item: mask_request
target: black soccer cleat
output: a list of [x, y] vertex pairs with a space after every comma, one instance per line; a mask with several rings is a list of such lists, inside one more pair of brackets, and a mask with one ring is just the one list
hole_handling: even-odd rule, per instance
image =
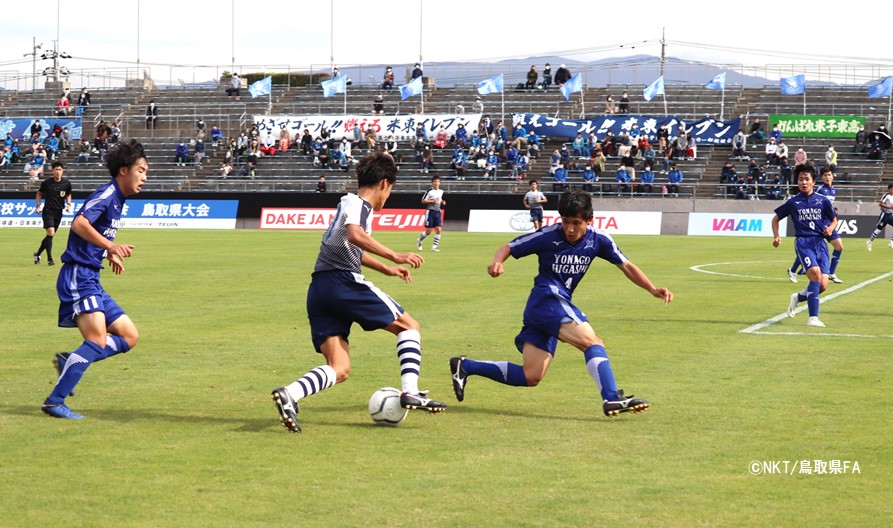
[[300, 433], [302, 430], [297, 419], [297, 414], [299, 411], [299, 407], [284, 387], [276, 388], [272, 393], [272, 397], [277, 407], [283, 426], [291, 432]]
[[[54, 355], [53, 362], [54, 367], [57, 373], [57, 377], [61, 377], [63, 371], [66, 363], [70, 354], [71, 353], [65, 352], [61, 352]], [[72, 389], [68, 396], [70, 397], [75, 395], [75, 391]]]
[[49, 266], [53, 266], [55, 265], [55, 261], [51, 259], [47, 262], [48, 267]]
[[33, 260], [35, 265], [39, 264], [41, 260], [41, 258], [39, 254], [35, 253], [33, 255]]
[[467, 383], [468, 377], [462, 366], [465, 356], [457, 356], [452, 358], [449, 360], [452, 382], [452, 386], [457, 399], [461, 403], [464, 399], [464, 390]]
[[606, 400], [603, 404], [603, 411], [606, 416], [613, 417], [625, 412], [642, 413], [650, 407], [650, 403], [646, 400], [624, 395], [622, 390], [618, 390], [618, 399], [614, 400]]
[[448, 406], [444, 403], [427, 398], [428, 391], [421, 391], [417, 394], [410, 394], [406, 392], [401, 392], [400, 403], [402, 408], [413, 410], [424, 410], [432, 414], [443, 412]]

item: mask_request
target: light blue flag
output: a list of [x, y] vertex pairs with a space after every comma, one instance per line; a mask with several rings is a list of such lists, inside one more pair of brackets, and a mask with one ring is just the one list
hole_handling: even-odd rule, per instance
[[868, 98], [876, 98], [889, 97], [893, 91], [893, 77], [886, 77], [876, 84], [868, 86]]
[[705, 85], [705, 89], [714, 90], [724, 90], [725, 86], [726, 78], [726, 73], [724, 72], [717, 75], [710, 81]]
[[646, 101], [650, 101], [651, 100], [658, 95], [665, 95], [665, 89], [664, 80], [663, 76], [661, 76], [653, 82], [643, 90], [643, 96]]
[[347, 76], [339, 76], [339, 77], [321, 82], [321, 86], [325, 97], [331, 97], [337, 94], [346, 92], [346, 86]]
[[560, 91], [567, 101], [571, 94], [577, 92], [582, 91], [582, 83], [581, 74], [577, 73], [569, 80], [561, 86]]
[[271, 94], [271, 76], [268, 76], [250, 85], [248, 89], [251, 95], [255, 98], [260, 96], [265, 95]]
[[489, 79], [479, 82], [477, 90], [481, 95], [485, 95], [495, 93], [502, 93], [504, 85], [504, 77], [502, 73]]
[[422, 93], [422, 77], [418, 77], [405, 85], [400, 86], [401, 100], [404, 100], [415, 95], [418, 95]]
[[785, 78], [781, 78], [780, 81], [781, 93], [784, 95], [796, 95], [805, 93], [805, 75], [801, 74], [796, 76]]

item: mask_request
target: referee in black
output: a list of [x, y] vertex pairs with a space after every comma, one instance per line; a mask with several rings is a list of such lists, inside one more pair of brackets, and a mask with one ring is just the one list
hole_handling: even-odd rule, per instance
[[[47, 253], [47, 263], [50, 267], [55, 264], [52, 253], [53, 238], [61, 222], [64, 208], [66, 212], [71, 212], [72, 206], [72, 187], [71, 182], [63, 177], [64, 171], [64, 164], [59, 160], [52, 162], [52, 176], [42, 182], [36, 196], [36, 213], [42, 214], [43, 226], [46, 231], [46, 235], [42, 241], [38, 251], [33, 254], [35, 264], [40, 264], [41, 254], [45, 249]], [[45, 200], [42, 207], [41, 200]]]

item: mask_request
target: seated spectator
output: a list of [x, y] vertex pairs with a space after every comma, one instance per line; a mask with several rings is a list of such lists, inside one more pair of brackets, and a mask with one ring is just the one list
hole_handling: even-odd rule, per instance
[[516, 148], [520, 151], [526, 147], [527, 143], [528, 134], [526, 129], [519, 123], [512, 129], [512, 141]]
[[56, 112], [58, 116], [68, 116], [70, 111], [70, 101], [64, 93], [59, 99], [56, 104], [57, 108], [57, 112]]
[[563, 192], [569, 188], [567, 181], [567, 172], [564, 166], [559, 162], [559, 165], [555, 169], [553, 173], [553, 178], [552, 191], [558, 193]]
[[653, 192], [654, 174], [652, 170], [652, 166], [646, 163], [642, 172], [640, 176], [640, 185], [639, 189], [642, 194], [652, 194]]
[[431, 168], [432, 170], [434, 166], [433, 161], [433, 152], [429, 145], [425, 145], [421, 153], [420, 160], [420, 170], [424, 173], [428, 173]]
[[572, 151], [574, 156], [582, 157], [587, 156], [585, 149], [585, 140], [583, 137], [581, 132], [577, 132], [576, 136], [572, 142]]
[[322, 168], [329, 168], [330, 158], [330, 151], [326, 142], [322, 142], [316, 157], [317, 165]]
[[534, 89], [536, 86], [538, 78], [538, 73], [535, 65], [532, 65], [527, 73], [525, 87], [527, 89]]
[[376, 151], [377, 135], [373, 127], [369, 126], [366, 130], [365, 135], [367, 150], [370, 153]]
[[232, 160], [226, 160], [221, 163], [219, 170], [221, 178], [227, 178], [233, 171]]
[[87, 87], [83, 87], [81, 92], [78, 98], [77, 105], [78, 107], [76, 113], [78, 116], [82, 116], [86, 115], [86, 113], [91, 103], [91, 95]]
[[742, 159], [747, 157], [746, 148], [746, 144], [747, 138], [744, 133], [740, 128], [737, 133], [732, 140], [732, 157], [736, 159]]
[[527, 146], [529, 155], [531, 159], [538, 159], [540, 150], [539, 138], [537, 134], [532, 130], [527, 134]]
[[34, 153], [30, 162], [30, 167], [29, 174], [31, 181], [38, 181], [44, 173], [46, 157], [45, 152], [42, 146], [38, 146]]
[[153, 99], [151, 100], [146, 110], [146, 129], [155, 129], [157, 124], [158, 118], [158, 107]]
[[774, 138], [770, 138], [766, 144], [765, 151], [766, 161], [767, 165], [777, 165], [777, 145]]
[[176, 146], [175, 153], [175, 163], [179, 166], [183, 166], [189, 162], [189, 150], [187, 145], [185, 142], [181, 142]]
[[259, 148], [260, 152], [265, 156], [275, 156], [277, 151], [276, 146], [276, 142], [271, 133], [264, 134], [263, 140]]
[[520, 181], [524, 179], [527, 173], [529, 166], [529, 159], [527, 154], [522, 153], [517, 156], [515, 161], [512, 165], [512, 174], [513, 178]]
[[772, 129], [769, 133], [769, 138], [775, 139], [776, 144], [780, 144], [782, 140], [782, 133], [779, 128], [778, 124], [774, 124]]
[[193, 154], [194, 164], [200, 169], [205, 155], [205, 147], [203, 139], [196, 139], [193, 149]]
[[89, 162], [91, 152], [91, 148], [90, 144], [86, 139], [82, 139], [80, 145], [79, 152], [75, 162], [81, 163], [85, 163]]
[[384, 99], [382, 93], [378, 93], [375, 98], [373, 102], [373, 114], [380, 115], [384, 113]]
[[120, 128], [117, 122], [113, 122], [110, 126], [109, 129], [108, 144], [116, 144], [120, 140], [121, 132]]
[[833, 146], [829, 145], [827, 150], [825, 154], [825, 166], [829, 167], [832, 171], [832, 172], [837, 170], [838, 153], [835, 150]]
[[215, 122], [211, 127], [210, 133], [212, 142], [212, 146], [216, 147], [224, 138], [222, 131]]
[[755, 118], [751, 126], [750, 133], [750, 138], [754, 143], [758, 143], [765, 140], [766, 136], [762, 128], [762, 124], [759, 118]]
[[446, 148], [449, 136], [445, 129], [441, 126], [438, 131], [436, 135], [433, 143], [433, 147], [438, 149], [442, 149]]
[[667, 184], [668, 193], [678, 197], [679, 189], [679, 184], [683, 183], [684, 176], [681, 170], [679, 170], [675, 164], [671, 164], [668, 176], [668, 186]]
[[853, 146], [852, 152], [859, 154], [867, 152], [868, 148], [868, 133], [864, 130], [864, 125], [860, 125], [858, 130], [855, 136], [855, 142]]
[[326, 180], [324, 175], [320, 176], [316, 186], [316, 192], [318, 193], [322, 193], [327, 192], [327, 185]]
[[11, 152], [10, 147], [3, 146], [3, 152], [0, 152], [0, 171], [8, 173], [11, 165]]
[[250, 159], [245, 162], [243, 167], [240, 172], [240, 175], [246, 177], [254, 179], [256, 175], [256, 163]]
[[632, 179], [626, 167], [622, 165], [620, 165], [616, 173], [615, 178], [617, 184], [615, 188], [617, 195], [631, 193], [631, 185]]
[[459, 180], [465, 180], [466, 175], [468, 166], [468, 160], [467, 156], [464, 151], [458, 148], [458, 153], [454, 157], [451, 163], [452, 168], [456, 171], [456, 178]]
[[455, 135], [455, 139], [457, 146], [463, 149], [467, 147], [468, 142], [468, 138], [467, 131], [462, 123], [457, 125], [457, 129]]
[[595, 172], [593, 170], [591, 163], [587, 163], [584, 168], [582, 175], [582, 190], [587, 192], [592, 193], [594, 189], [593, 186], [597, 179]]
[[428, 135], [425, 129], [424, 124], [420, 123], [417, 125], [414, 137], [411, 141], [411, 145], [416, 148], [418, 144], [424, 145], [428, 143]]
[[626, 168], [629, 173], [631, 180], [635, 181], [636, 178], [635, 173], [635, 161], [631, 154], [632, 147], [629, 145], [625, 145], [621, 144], [618, 149], [618, 155], [620, 158], [620, 163]]
[[482, 114], [484, 109], [484, 107], [480, 96], [476, 96], [472, 107], [473, 113]]
[[782, 200], [785, 194], [783, 185], [779, 174], [776, 174], [766, 188], [766, 198], [773, 200]]
[[489, 179], [496, 180], [499, 160], [495, 149], [491, 147], [488, 153], [484, 167], [484, 178]]
[[51, 161], [55, 160], [58, 155], [59, 149], [59, 141], [55, 133], [54, 133], [47, 137], [47, 140], [45, 149], [49, 160]]
[[384, 152], [390, 155], [395, 162], [396, 163], [398, 159], [398, 143], [393, 134], [389, 134], [387, 139], [384, 143]]
[[393, 70], [391, 66], [387, 66], [384, 73], [383, 80], [381, 87], [383, 89], [392, 89], [394, 85], [394, 81], [395, 77]]
[[230, 84], [226, 91], [227, 95], [230, 100], [240, 101], [241, 80], [238, 73], [233, 73], [230, 79]]
[[571, 153], [567, 146], [568, 145], [563, 145], [559, 151], [560, 160], [565, 169], [569, 170], [573, 170], [576, 168], [574, 163], [571, 157]]
[[285, 125], [282, 125], [280, 129], [279, 138], [279, 150], [283, 152], [287, 151], [290, 147], [291, 137], [290, 133]]

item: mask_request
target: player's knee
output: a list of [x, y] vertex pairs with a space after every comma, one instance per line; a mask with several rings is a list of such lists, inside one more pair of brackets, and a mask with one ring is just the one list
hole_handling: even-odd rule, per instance
[[544, 376], [542, 375], [526, 375], [527, 382], [527, 386], [530, 387], [536, 387], [542, 380]]

